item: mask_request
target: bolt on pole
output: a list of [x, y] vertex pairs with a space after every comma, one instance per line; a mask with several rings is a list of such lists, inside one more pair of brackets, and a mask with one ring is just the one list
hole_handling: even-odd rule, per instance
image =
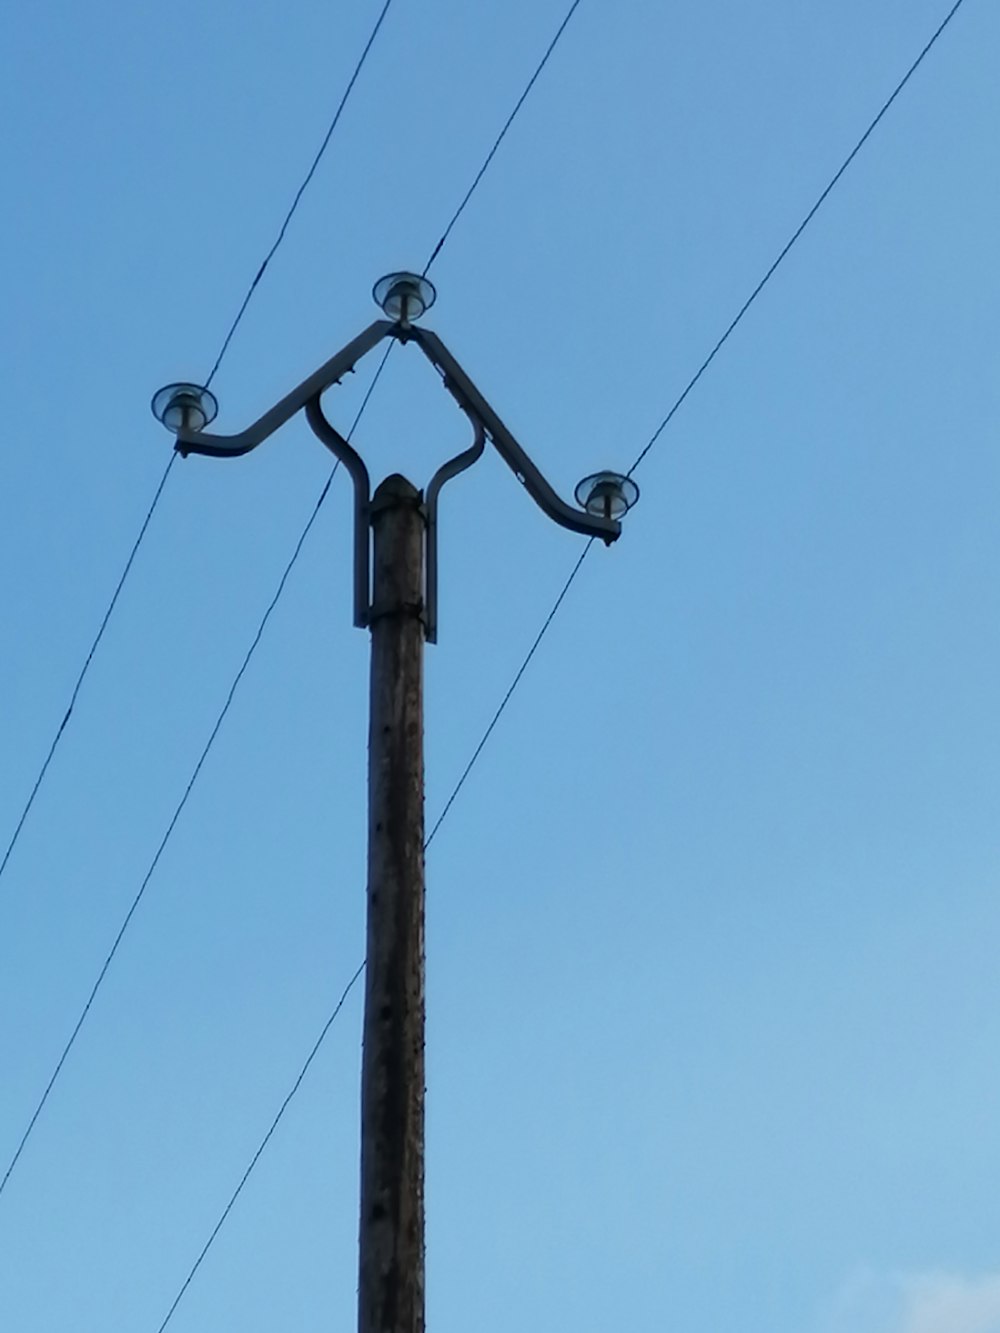
[[424, 518], [421, 492], [398, 474], [379, 485], [370, 506], [373, 532], [373, 594], [369, 620], [371, 631], [367, 949], [361, 1117], [361, 1204], [359, 1246], [359, 1333], [424, 1333], [424, 1030], [425, 1026], [423, 680], [424, 614]]

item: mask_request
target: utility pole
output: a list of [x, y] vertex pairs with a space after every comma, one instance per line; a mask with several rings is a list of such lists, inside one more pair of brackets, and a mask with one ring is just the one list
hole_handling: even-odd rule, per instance
[[[361, 1120], [361, 1209], [359, 1239], [359, 1333], [424, 1333], [424, 1099], [425, 1085], [423, 719], [423, 646], [437, 641], [437, 509], [441, 487], [481, 457], [487, 437], [542, 511], [566, 529], [611, 544], [620, 534], [620, 519], [639, 496], [629, 477], [605, 471], [586, 477], [574, 490], [579, 509], [562, 500], [437, 335], [412, 325], [434, 303], [435, 290], [427, 278], [403, 271], [381, 279], [372, 293], [385, 314], [242, 432], [227, 436], [206, 433], [219, 407], [208, 388], [187, 382], [168, 385], [153, 397], [153, 413], [177, 438], [175, 448], [184, 456], [235, 457], [251, 451], [301, 410], [313, 430], [350, 474], [354, 490], [354, 623], [371, 631], [367, 949]], [[327, 419], [320, 399], [385, 337], [419, 346], [473, 427], [473, 444], [437, 468], [423, 494], [401, 475], [389, 476], [371, 496], [369, 473], [360, 455]]]
[[362, 1070], [359, 1333], [424, 1333], [424, 1027], [424, 768], [423, 764], [424, 522], [421, 493], [403, 477], [394, 474], [378, 487], [372, 500], [373, 560], [370, 699], [367, 959]]

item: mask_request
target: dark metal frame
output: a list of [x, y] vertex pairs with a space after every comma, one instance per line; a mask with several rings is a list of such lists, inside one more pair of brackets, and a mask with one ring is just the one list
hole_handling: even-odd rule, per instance
[[438, 569], [437, 550], [437, 513], [439, 494], [445, 483], [472, 465], [482, 455], [487, 437], [543, 512], [566, 529], [611, 543], [621, 534], [619, 521], [591, 514], [562, 500], [440, 339], [430, 331], [401, 322], [377, 320], [243, 432], [229, 436], [198, 432], [180, 432], [175, 447], [183, 457], [193, 453], [214, 457], [234, 457], [249, 453], [303, 408], [311, 429], [345, 466], [352, 478], [355, 496], [354, 567], [354, 623], [362, 628], [370, 622], [370, 476], [361, 456], [325, 417], [320, 400], [324, 391], [354, 369], [357, 362], [387, 337], [415, 342], [443, 377], [444, 384], [473, 425], [474, 443], [438, 468], [428, 485], [424, 503], [426, 537], [425, 613], [427, 641], [436, 642]]

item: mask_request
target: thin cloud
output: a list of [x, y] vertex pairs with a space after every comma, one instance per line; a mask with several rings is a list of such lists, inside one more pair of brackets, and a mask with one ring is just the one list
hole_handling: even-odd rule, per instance
[[901, 1283], [906, 1303], [904, 1321], [900, 1326], [900, 1333], [1000, 1333], [1000, 1275], [989, 1275], [973, 1279], [947, 1274], [932, 1274], [905, 1279]]
[[868, 1273], [857, 1276], [847, 1283], [821, 1327], [821, 1333], [1000, 1333], [1000, 1273], [974, 1277], [940, 1271], [918, 1274], [876, 1275]]

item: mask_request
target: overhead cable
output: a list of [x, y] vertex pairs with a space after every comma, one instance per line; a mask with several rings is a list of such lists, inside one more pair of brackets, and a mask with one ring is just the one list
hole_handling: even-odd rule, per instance
[[[339, 460], [331, 470], [280, 578], [276, 589], [265, 611], [252, 641], [230, 686], [223, 704], [147, 870], [120, 926], [42, 1094], [30, 1118], [0, 1182], [0, 1196], [4, 1191], [69, 1056], [149, 884], [229, 711], [240, 683], [258, 646], [327, 495], [339, 465]], [[348, 435], [349, 439], [363, 413], [385, 364], [386, 352], [371, 382]]]
[[524, 88], [470, 185], [433, 250], [423, 270], [425, 277], [441, 251], [488, 169], [501, 144], [561, 38], [581, 0], [572, 0], [568, 10], [535, 69]]
[[352, 73], [329, 126], [317, 152], [305, 176], [296, 193], [272, 245], [251, 282], [235, 317], [224, 339], [205, 386], [210, 387], [233, 337], [268, 266], [282, 242], [292, 218], [325, 153], [346, 105], [390, 7], [392, 0], [384, 0], [383, 5]]
[[[627, 475], [631, 476], [642, 463], [660, 436], [798, 240], [882, 119], [964, 2], [957, 0], [900, 80], [829, 182], [691, 378], [630, 467]], [[432, 836], [459, 793], [481, 753], [501, 714], [507, 706], [537, 649], [576, 578], [593, 543], [593, 538], [587, 544], [564, 584], [495, 714], [452, 792], [437, 823], [432, 830]]]
[[[81, 688], [157, 506], [177, 455], [172, 454], [158, 485], [93, 642], [87, 654], [72, 691], [69, 704], [51, 742], [0, 864], [0, 878], [4, 872], [68, 723]], [[266, 269], [284, 239], [290, 222], [306, 189], [313, 177], [336, 129], [344, 109], [393, 0], [385, 0], [354, 69], [317, 153], [295, 195], [276, 238], [254, 277], [227, 333], [206, 382], [206, 387], [210, 386], [220, 366], [238, 326]]]
[[869, 138], [965, 1], [957, 0], [884, 103], [758, 283], [742, 305], [651, 436], [629, 469], [629, 477], [637, 469], [688, 396], [799, 239]]
[[356, 970], [348, 982], [307, 1057], [303, 1066], [256, 1150], [242, 1176], [175, 1297], [157, 1331], [163, 1333], [225, 1222], [289, 1105], [297, 1092], [331, 1027], [344, 1005], [351, 991], [365, 969], [364, 962]]
[[0, 877], [2, 877], [71, 716], [83, 683], [108, 624], [159, 500], [177, 455], [172, 454], [160, 479], [152, 500], [116, 585], [111, 599], [101, 621], [96, 635], [78, 673], [66, 710], [53, 738], [0, 863]]
[[592, 536], [587, 541], [547, 616], [519, 667], [513, 679], [447, 800], [425, 841], [425, 851], [440, 828], [519, 684], [527, 668], [539, 647], [591, 548], [595, 540]]

